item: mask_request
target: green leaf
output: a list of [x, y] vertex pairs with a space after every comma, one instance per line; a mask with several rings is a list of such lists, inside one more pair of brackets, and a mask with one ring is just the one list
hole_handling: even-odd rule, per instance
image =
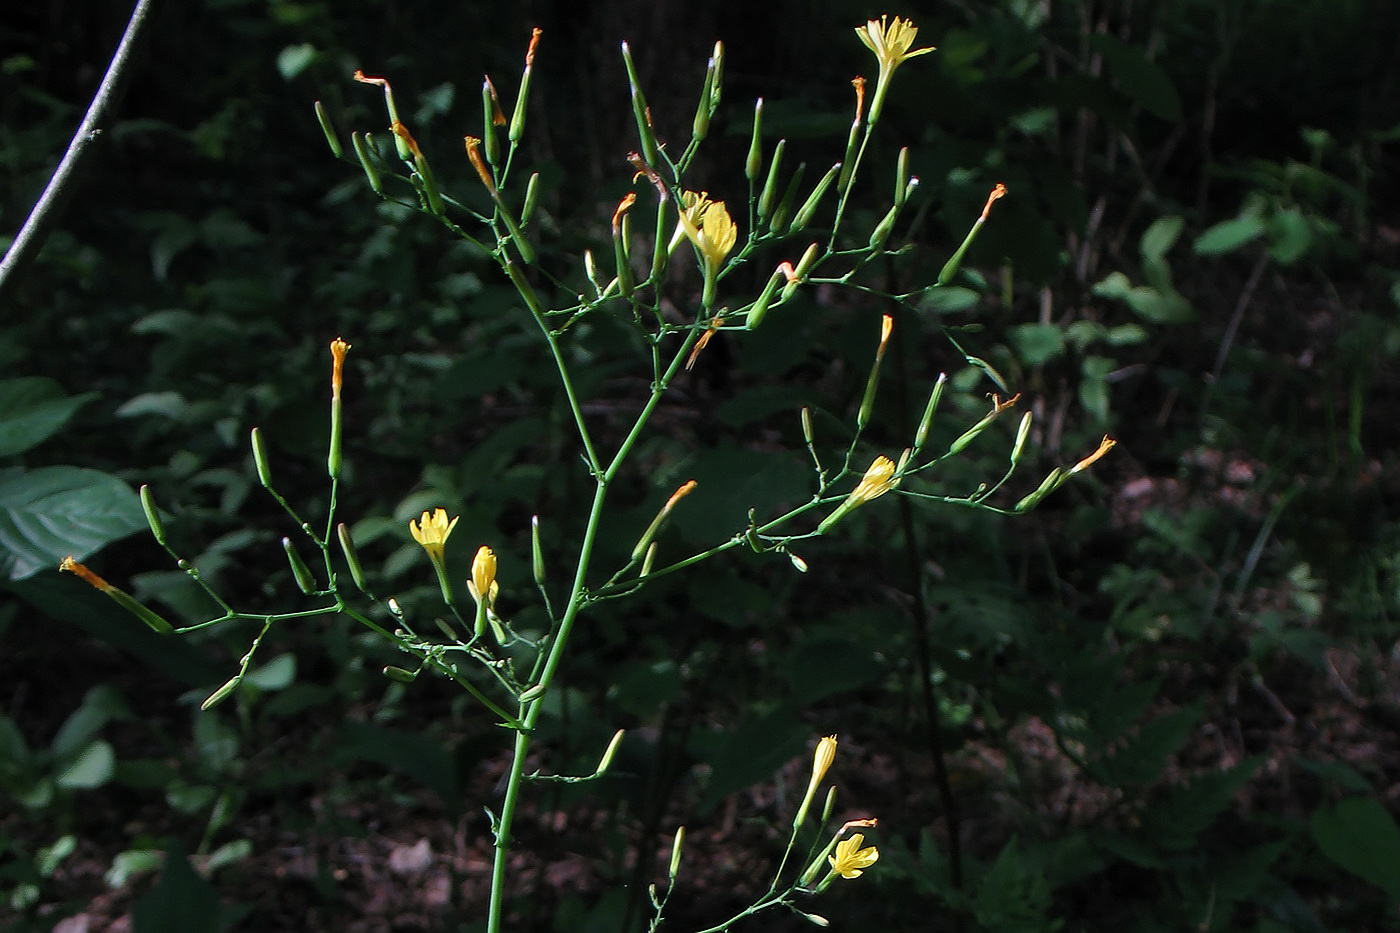
[[1153, 222], [1144, 233], [1140, 242], [1140, 251], [1145, 261], [1161, 261], [1177, 240], [1184, 229], [1184, 218], [1177, 215], [1169, 215], [1160, 218]]
[[787, 664], [787, 677], [795, 703], [806, 705], [827, 696], [875, 684], [886, 670], [876, 659], [872, 650], [856, 642], [834, 639], [800, 643], [793, 648]]
[[69, 554], [79, 561], [110, 543], [147, 528], [145, 516], [136, 493], [117, 477], [95, 470], [58, 465], [26, 472], [16, 470], [0, 474], [0, 574], [15, 580], [25, 579], [44, 569], [54, 569]]
[[1031, 323], [1011, 327], [1009, 338], [1024, 365], [1035, 366], [1048, 362], [1062, 354], [1065, 344], [1064, 331], [1054, 324]]
[[1198, 254], [1213, 255], [1231, 252], [1259, 236], [1264, 230], [1264, 223], [1258, 216], [1246, 215], [1217, 223], [1200, 235], [1193, 244], [1193, 251]]
[[1369, 797], [1355, 797], [1342, 801], [1333, 808], [1316, 810], [1311, 816], [1311, 826], [1314, 837], [1322, 851], [1328, 858], [1346, 870], [1383, 889], [1392, 899], [1400, 895], [1400, 832], [1392, 816], [1380, 803]]
[[1269, 255], [1277, 262], [1284, 265], [1291, 264], [1306, 255], [1311, 247], [1313, 239], [1311, 224], [1297, 209], [1279, 210], [1270, 217], [1266, 227], [1266, 232], [1269, 242]]
[[99, 787], [107, 783], [113, 775], [115, 760], [114, 750], [110, 744], [102, 740], [97, 740], [88, 745], [77, 757], [56, 775], [55, 782], [58, 786], [71, 789], [89, 789]]
[[976, 305], [980, 299], [979, 293], [970, 289], [957, 286], [927, 288], [919, 300], [919, 309], [931, 311], [935, 313], [952, 313], [966, 310]]
[[1141, 49], [1105, 34], [1090, 37], [1090, 45], [1105, 56], [1109, 72], [1121, 90], [1145, 110], [1165, 120], [1176, 123], [1182, 120], [1182, 102], [1166, 71], [1160, 66], [1146, 58]]
[[250, 671], [245, 677], [242, 683], [268, 691], [277, 691], [285, 688], [293, 682], [296, 672], [296, 660], [294, 654], [286, 653], [276, 657], [266, 664]]
[[85, 695], [82, 703], [61, 726], [51, 744], [51, 749], [56, 756], [63, 758], [76, 754], [96, 737], [99, 731], [112, 719], [130, 719], [132, 714], [124, 699], [112, 686], [103, 684], [90, 689]]
[[133, 911], [133, 933], [186, 933], [191, 930], [217, 931], [223, 928], [218, 894], [212, 886], [192, 869], [183, 851], [175, 847], [166, 855], [164, 869], [157, 884], [138, 900]]
[[81, 406], [96, 397], [96, 393], [87, 393], [77, 396], [66, 396], [57, 382], [36, 376], [0, 381], [0, 456], [13, 456], [34, 447], [57, 432]]

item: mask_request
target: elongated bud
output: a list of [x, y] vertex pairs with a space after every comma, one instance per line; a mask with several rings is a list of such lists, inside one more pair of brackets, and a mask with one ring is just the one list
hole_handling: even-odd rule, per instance
[[869, 239], [868, 244], [871, 249], [878, 252], [883, 249], [897, 219], [900, 208], [893, 205], [887, 212], [873, 231]]
[[255, 427], [251, 431], [251, 445], [260, 484], [265, 488], [271, 489], [271, 476], [270, 463], [264, 440], [259, 428]]
[[289, 537], [283, 536], [281, 542], [298, 586], [305, 594], [313, 594], [316, 590], [315, 581], [309, 569], [296, 550]]
[[785, 139], [780, 139], [775, 147], [773, 157], [757, 206], [757, 216], [760, 221], [768, 217], [774, 205], [774, 200], [777, 196], [777, 187], [779, 174], [786, 143]]
[[364, 137], [356, 131], [352, 136], [352, 146], [357, 158], [361, 164], [371, 189], [383, 198], [384, 192], [379, 172], [373, 161]]
[[200, 707], [202, 711], [206, 711], [221, 703], [235, 691], [242, 679], [242, 673], [229, 680], [203, 701]]
[[711, 59], [715, 64], [715, 75], [710, 90], [710, 110], [712, 115], [718, 108], [721, 101], [724, 73], [725, 51], [722, 41], [716, 41], [712, 51]]
[[1028, 411], [1023, 414], [1010, 456], [1010, 463], [1013, 467], [1018, 463], [1021, 457], [1026, 443], [1033, 418], [1032, 413]]
[[857, 418], [858, 431], [862, 431], [868, 423], [878, 388], [878, 379], [883, 357], [892, 332], [893, 324], [893, 319], [891, 315], [884, 315], [882, 321], [881, 336], [874, 362], [868, 378], [867, 384]]
[[390, 665], [383, 668], [381, 673], [389, 679], [400, 683], [409, 684], [413, 683], [416, 679], [417, 675], [417, 671], [412, 671], [401, 667]]
[[330, 148], [335, 158], [341, 158], [344, 154], [342, 145], [339, 141], [325, 109], [320, 100], [316, 100], [314, 105], [315, 113]]
[[533, 579], [540, 588], [545, 585], [547, 576], [540, 535], [540, 529], [539, 516], [534, 515], [531, 522], [532, 568]]
[[1057, 467], [1045, 478], [1037, 489], [1019, 501], [1013, 509], [1017, 512], [1025, 512], [1035, 507], [1047, 495], [1063, 483], [1066, 477], [1062, 470]]
[[343, 555], [349, 568], [353, 582], [360, 591], [368, 594], [369, 591], [363, 569], [350, 531], [346, 524], [340, 522], [337, 526], [337, 537]]
[[795, 553], [789, 552], [788, 555], [790, 562], [795, 569], [802, 573], [807, 573], [809, 569], [807, 562], [801, 557]]
[[809, 408], [804, 406], [801, 410], [800, 420], [804, 439], [807, 446], [812, 446], [814, 442], [814, 434], [811, 416]]
[[601, 776], [606, 773], [610, 766], [625, 734], [625, 730], [619, 729], [615, 733], [605, 751], [594, 773]]
[[672, 852], [668, 870], [668, 878], [673, 883], [678, 876], [681, 863], [685, 834], [685, 826], [679, 826], [673, 841]]
[[792, 212], [792, 207], [806, 169], [806, 163], [799, 163], [798, 167], [784, 192], [782, 197], [774, 208], [769, 221], [769, 228], [772, 233], [782, 233]]
[[528, 226], [537, 205], [540, 172], [533, 172], [527, 182], [525, 197], [521, 213], [521, 226]]
[[751, 331], [757, 328], [765, 317], [778, 290], [779, 286], [786, 282], [786, 276], [781, 269], [775, 271], [756, 300], [747, 312], [745, 323], [746, 329]]
[[792, 220], [791, 232], [797, 232], [804, 228], [810, 221], [820, 204], [822, 199], [840, 174], [842, 163], [838, 162], [834, 164], [822, 178]]
[[158, 508], [154, 501], [148, 485], [143, 484], [139, 491], [140, 498], [147, 521], [154, 538], [162, 546], [166, 546], [166, 538], [162, 521], [160, 517]]
[[495, 127], [504, 124], [505, 119], [500, 109], [498, 96], [489, 76], [484, 76], [482, 87], [483, 125], [482, 139], [486, 161], [493, 166], [499, 166], [501, 154], [499, 141]]
[[866, 79], [857, 75], [851, 82], [856, 91], [855, 117], [848, 133], [848, 139], [843, 161], [843, 166], [838, 183], [838, 190], [845, 194], [853, 180], [862, 123], [862, 113], [865, 95]]
[[644, 578], [650, 574], [654, 564], [658, 549], [658, 542], [652, 541], [647, 548], [639, 573], [639, 579]]
[[894, 206], [902, 208], [908, 195], [910, 178], [909, 171], [909, 148], [906, 146], [901, 149], [897, 158], [894, 186]]
[[942, 269], [937, 280], [938, 285], [946, 285], [956, 273], [966, 252], [987, 220], [992, 204], [1007, 193], [1006, 185], [998, 183], [988, 197], [981, 214], [974, 223], [964, 240]]
[[934, 421], [934, 414], [938, 409], [938, 402], [944, 398], [944, 388], [948, 383], [948, 373], [938, 373], [938, 382], [934, 382], [934, 390], [928, 394], [928, 403], [924, 407], [924, 416], [918, 419], [918, 430], [914, 432], [914, 453], [924, 449], [924, 440], [928, 440], [928, 430]]
[[695, 141], [701, 141], [707, 136], [712, 113], [710, 102], [711, 93], [714, 83], [716, 66], [715, 61], [712, 56], [707, 63], [706, 72], [698, 105], [693, 121], [692, 134]]
[[1015, 405], [1020, 397], [1020, 393], [1004, 402], [994, 395], [992, 411], [957, 438], [949, 447], [949, 454], [959, 454], [970, 442], [978, 436], [995, 420], [1005, 411]]
[[837, 792], [836, 788], [833, 784], [828, 790], [822, 812], [821, 821], [824, 825], [829, 820], [833, 811]]
[[745, 165], [745, 173], [747, 178], [751, 183], [756, 181], [761, 167], [762, 160], [761, 123], [763, 108], [763, 100], [760, 96], [755, 103], [751, 142]]
[[543, 30], [537, 27], [533, 31], [526, 55], [525, 64], [508, 133], [508, 137], [512, 143], [518, 143], [524, 132], [534, 56]]
[[632, 105], [643, 157], [648, 164], [655, 165], [659, 162], [658, 149], [652, 125], [650, 112], [643, 94], [628, 43], [624, 41], [621, 47], [630, 87]]
[[820, 248], [819, 243], [813, 242], [804, 252], [783, 289], [781, 296], [783, 301], [788, 300], [801, 284], [814, 267], [819, 256]]

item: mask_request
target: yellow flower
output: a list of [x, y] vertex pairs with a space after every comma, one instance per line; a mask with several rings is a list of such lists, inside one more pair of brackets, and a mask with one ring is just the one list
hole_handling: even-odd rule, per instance
[[934, 51], [932, 46], [910, 51], [918, 30], [912, 21], [895, 17], [892, 23], [888, 21], [888, 15], [882, 15], [879, 21], [870, 19], [865, 26], [854, 29], [858, 37], [876, 56], [879, 66], [879, 72], [876, 89], [866, 121], [871, 124], [877, 122], [892, 72], [905, 60]]
[[497, 566], [497, 559], [492, 549], [483, 545], [479, 549], [473, 561], [472, 570], [472, 594], [479, 602], [484, 596], [488, 604], [493, 603], [498, 588], [495, 581]]
[[723, 201], [709, 200], [707, 192], [688, 192], [682, 192], [682, 207], [680, 225], [699, 253], [704, 264], [704, 273], [708, 292], [713, 288], [712, 284], [721, 266], [737, 242], [738, 230]]
[[837, 736], [832, 735], [821, 738], [814, 753], [813, 768], [808, 787], [794, 820], [794, 831], [801, 826], [805, 819], [820, 784], [833, 762], [837, 748]]
[[445, 544], [459, 517], [454, 517], [449, 520], [445, 509], [438, 508], [433, 512], [424, 511], [419, 521], [409, 521], [410, 530], [413, 537], [424, 549], [435, 564], [442, 564]]
[[851, 506], [861, 505], [883, 495], [895, 486], [895, 463], [883, 455], [876, 458], [853, 491], [849, 495], [847, 501]]
[[865, 869], [877, 862], [879, 856], [878, 849], [872, 846], [862, 849], [863, 835], [857, 833], [836, 845], [834, 854], [828, 858], [833, 872], [844, 878], [853, 879], [859, 877]]

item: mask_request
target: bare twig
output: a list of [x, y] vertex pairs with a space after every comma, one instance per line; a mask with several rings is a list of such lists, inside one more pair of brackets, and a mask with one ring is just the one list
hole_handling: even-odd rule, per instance
[[122, 95], [129, 78], [128, 66], [147, 20], [153, 0], [137, 0], [135, 8], [102, 82], [91, 102], [83, 121], [71, 141], [65, 154], [24, 224], [0, 262], [0, 307], [25, 269], [38, 253], [59, 217], [74, 188], [77, 171], [86, 161]]

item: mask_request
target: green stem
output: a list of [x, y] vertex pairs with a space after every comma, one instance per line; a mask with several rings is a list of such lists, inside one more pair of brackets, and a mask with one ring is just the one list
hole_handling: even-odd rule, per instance
[[550, 329], [542, 313], [531, 308], [532, 312], [548, 344], [565, 391], [580, 438], [584, 446], [591, 470], [596, 477], [601, 472], [601, 462], [586, 424], [581, 407], [557, 338]]

